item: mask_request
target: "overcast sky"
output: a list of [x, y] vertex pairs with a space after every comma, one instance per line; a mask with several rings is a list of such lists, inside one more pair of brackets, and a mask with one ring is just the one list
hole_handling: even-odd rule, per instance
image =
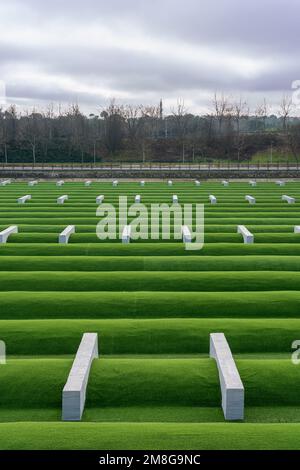
[[178, 97], [184, 98], [189, 111], [206, 111], [210, 105], [211, 98], [215, 91], [248, 99], [252, 107], [265, 97], [277, 107], [283, 93], [291, 93], [291, 83], [300, 78], [300, 53], [299, 34], [300, 0], [253, 0], [246, 2], [239, 0], [58, 0], [0, 0], [0, 79], [6, 82], [7, 102], [30, 107], [34, 105], [45, 107], [48, 102], [63, 103], [78, 102], [86, 112], [96, 112], [112, 97], [127, 103], [156, 103], [163, 97], [166, 111], [175, 103]]

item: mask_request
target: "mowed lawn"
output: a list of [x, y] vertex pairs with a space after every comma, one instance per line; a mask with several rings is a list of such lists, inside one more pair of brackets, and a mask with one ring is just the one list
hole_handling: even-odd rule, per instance
[[[95, 182], [86, 188], [83, 181], [67, 182], [58, 188], [54, 181], [42, 182], [31, 188], [24, 180], [0, 188], [0, 231], [17, 224], [20, 231], [10, 237], [7, 244], [0, 245], [0, 339], [6, 343], [8, 364], [0, 366], [0, 449], [7, 449], [277, 449], [300, 449], [300, 367], [291, 362], [292, 343], [300, 338], [300, 234], [294, 233], [294, 227], [300, 224], [300, 182], [287, 182], [284, 188], [272, 182], [260, 182], [253, 188], [246, 182], [231, 182], [228, 188], [218, 182], [203, 182], [199, 188], [192, 182], [175, 181], [172, 188], [165, 182], [147, 182], [143, 188], [138, 182], [120, 182], [116, 189], [111, 182]], [[181, 203], [205, 204], [204, 248], [199, 251], [186, 251], [183, 243], [172, 235], [170, 240], [164, 240], [160, 229], [158, 239], [133, 241], [125, 246], [118, 240], [99, 241], [95, 228], [101, 218], [97, 216], [96, 196], [104, 195], [104, 202], [117, 206], [119, 196], [127, 196], [130, 205], [138, 194], [148, 209], [155, 203], [171, 203], [175, 193]], [[99, 337], [99, 357], [92, 366], [82, 423], [61, 422], [61, 405], [62, 391], [82, 336], [86, 332], [96, 332]], [[245, 388], [245, 421], [236, 423], [225, 422], [222, 411], [218, 372], [215, 361], [209, 358], [209, 335], [214, 332], [225, 332]], [[58, 245], [58, 237], [67, 225], [76, 225], [76, 231], [67, 245]], [[245, 245], [237, 230], [237, 225], [245, 225], [255, 236], [254, 245]], [[24, 205], [17, 204], [17, 198], [29, 194], [33, 197]], [[281, 199], [284, 194], [296, 198], [296, 204], [288, 204]], [[70, 199], [63, 205], [56, 204], [57, 197], [67, 194]], [[256, 205], [250, 205], [245, 199], [246, 194], [256, 197]], [[215, 195], [218, 204], [210, 204], [208, 195]]]

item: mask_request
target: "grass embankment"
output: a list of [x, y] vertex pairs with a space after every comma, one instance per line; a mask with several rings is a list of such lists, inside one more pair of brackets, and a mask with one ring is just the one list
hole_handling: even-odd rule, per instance
[[21, 255], [26, 256], [103, 256], [107, 257], [116, 256], [146, 256], [179, 256], [183, 257], [196, 256], [238, 256], [236, 255], [251, 256], [262, 255], [267, 256], [271, 255], [282, 256], [300, 256], [300, 243], [292, 244], [273, 244], [275, 243], [246, 245], [241, 242], [233, 244], [227, 243], [206, 243], [201, 250], [191, 251], [186, 250], [184, 244], [180, 243], [133, 243], [126, 245], [119, 243], [100, 243], [63, 245], [46, 243], [25, 243], [9, 244], [0, 246], [0, 257]]
[[218, 292], [229, 291], [235, 292], [244, 291], [300, 291], [300, 272], [294, 272], [243, 271], [233, 272], [188, 272], [184, 271], [178, 272], [138, 272], [131, 271], [115, 272], [48, 272], [43, 271], [39, 272], [0, 272], [0, 291], [4, 292], [15, 291], [21, 291], [46, 292], [51, 291], [60, 292], [64, 291], [85, 292], [113, 291], [118, 292], [135, 292], [139, 291], [168, 292], [174, 291], [187, 292], [214, 292], [217, 286]]
[[209, 354], [209, 335], [213, 332], [224, 332], [234, 354], [282, 354], [291, 355], [291, 344], [295, 339], [295, 334], [300, 331], [300, 319], [241, 319], [220, 318], [210, 319], [206, 318], [168, 319], [110, 319], [96, 320], [84, 319], [74, 320], [70, 319], [52, 320], [0, 320], [1, 339], [7, 343], [9, 357], [16, 355], [24, 356], [45, 355], [74, 355], [84, 332], [96, 332], [99, 336], [99, 348], [101, 356], [105, 355], [166, 354], [178, 355], [183, 354]]
[[0, 424], [0, 445], [3, 450], [15, 449], [24, 450], [55, 450], [83, 450], [87, 449], [102, 450], [132, 450], [136, 449], [155, 450], [180, 450], [184, 449], [219, 450], [255, 449], [260, 450], [294, 450], [299, 450], [300, 430], [300, 424], [242, 424], [210, 423], [206, 424], [188, 423], [181, 424], [171, 423], [145, 423], [12, 423]]
[[241, 292], [122, 292], [19, 292], [0, 292], [1, 319], [44, 319], [65, 318], [82, 319], [127, 318], [214, 318], [299, 318], [300, 306], [300, 291]]

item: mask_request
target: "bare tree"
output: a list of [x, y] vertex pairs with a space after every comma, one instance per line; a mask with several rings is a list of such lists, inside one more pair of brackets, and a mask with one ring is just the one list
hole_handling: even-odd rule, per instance
[[279, 108], [279, 115], [280, 115], [282, 119], [283, 129], [286, 134], [288, 130], [288, 120], [292, 111], [293, 107], [293, 101], [291, 96], [286, 94], [282, 96], [282, 97]]
[[256, 130], [257, 128], [257, 123], [261, 121], [263, 124], [263, 130], [265, 133], [266, 127], [266, 122], [269, 111], [269, 106], [265, 98], [264, 98], [262, 102], [257, 106], [255, 111], [256, 123]]
[[188, 111], [186, 107], [183, 99], [178, 99], [177, 102], [177, 106], [176, 108], [172, 108], [172, 114], [175, 121], [176, 130], [178, 136], [181, 141], [182, 147], [182, 160], [184, 164], [185, 162], [185, 140], [187, 131], [188, 123]]
[[222, 133], [222, 129], [225, 118], [229, 116], [231, 114], [232, 108], [232, 107], [229, 102], [229, 98], [225, 97], [223, 93], [222, 92], [220, 96], [219, 97], [217, 93], [214, 94], [213, 102], [214, 114], [216, 118], [218, 123], [218, 127], [219, 135], [223, 134]]
[[241, 120], [249, 117], [249, 107], [246, 101], [244, 101], [240, 96], [239, 99], [235, 101], [232, 107], [232, 115], [236, 126], [235, 145], [237, 149], [237, 158], [239, 162], [240, 160], [241, 150], [242, 150], [244, 143], [244, 136], [241, 132]]

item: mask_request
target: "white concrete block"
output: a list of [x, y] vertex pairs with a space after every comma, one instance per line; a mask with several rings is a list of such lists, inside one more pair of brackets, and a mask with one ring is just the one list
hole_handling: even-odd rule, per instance
[[253, 187], [257, 186], [257, 182], [253, 180], [252, 180], [248, 183]]
[[102, 204], [105, 198], [105, 197], [104, 195], [101, 195], [97, 196], [96, 200], [96, 204], [100, 204], [98, 205]]
[[64, 204], [64, 202], [68, 200], [68, 195], [64, 195], [62, 196], [57, 198], [57, 204]]
[[85, 183], [85, 187], [90, 187], [92, 185], [92, 181], [86, 181]]
[[294, 229], [294, 233], [298, 233], [296, 234], [300, 233], [300, 226], [295, 226]]
[[1, 182], [0, 181], [0, 186], [5, 186], [11, 184], [11, 180], [5, 180]]
[[59, 181], [56, 183], [56, 186], [60, 187], [64, 185], [65, 184], [63, 180]]
[[86, 397], [86, 393], [90, 371], [93, 360], [99, 357], [98, 350], [98, 335], [95, 333], [85, 333], [79, 347], [69, 375], [62, 393], [62, 421], [79, 421], [81, 420], [84, 409]]
[[28, 195], [18, 198], [18, 203], [20, 204], [24, 204], [28, 201], [31, 200], [31, 195]]
[[254, 236], [245, 226], [241, 225], [240, 224], [237, 228], [237, 233], [242, 235], [244, 240], [244, 243], [247, 244], [253, 244], [254, 242]]
[[222, 398], [222, 407], [226, 421], [244, 420], [244, 396], [245, 394], [244, 387], [237, 368], [229, 346], [225, 336], [223, 333], [214, 333], [210, 335], [210, 357], [215, 359], [217, 364], [219, 375]]
[[113, 180], [113, 187], [117, 187], [119, 183], [116, 179], [114, 182]]
[[182, 226], [182, 230], [181, 228], [182, 234], [182, 238], [184, 243], [192, 243], [192, 235], [190, 230], [188, 226]]
[[141, 181], [141, 183], [140, 183], [143, 188], [145, 185], [145, 181]]
[[209, 199], [212, 205], [213, 204], [217, 204], [217, 199], [214, 195], [210, 195], [209, 198]]
[[122, 234], [122, 243], [124, 244], [128, 244], [130, 243], [131, 233], [131, 227], [132, 226], [128, 225], [124, 227]]
[[7, 243], [7, 240], [10, 235], [18, 233], [18, 227], [16, 226], [11, 226], [6, 229], [0, 232], [0, 244], [4, 244]]
[[249, 195], [246, 195], [245, 198], [245, 200], [249, 202], [249, 204], [256, 204], [256, 199], [253, 197]]
[[228, 187], [229, 186], [229, 182], [224, 180], [223, 182], [222, 180], [222, 184], [224, 187]]
[[64, 230], [59, 236], [59, 244], [67, 244], [69, 243], [69, 239], [71, 235], [75, 233], [75, 226], [73, 225], [69, 225]]
[[282, 187], [285, 186], [285, 182], [280, 180], [278, 180], [277, 182], [276, 180], [276, 185], [278, 185]]
[[196, 180], [195, 183], [195, 185], [199, 187], [200, 185], [201, 187], [201, 185], [200, 181]]
[[173, 195], [172, 200], [173, 204], [178, 204], [179, 200], [177, 195]]
[[30, 181], [28, 184], [28, 186], [32, 187], [37, 185], [38, 183], [38, 181]]
[[173, 186], [173, 183], [170, 179], [168, 182], [168, 186], [171, 186], [169, 187]]
[[135, 198], [135, 202], [136, 204], [140, 204], [141, 202], [141, 196], [140, 195], [136, 195]]
[[292, 197], [285, 195], [283, 195], [282, 198], [282, 200], [288, 202], [288, 204], [294, 204], [296, 201], [296, 199]]

